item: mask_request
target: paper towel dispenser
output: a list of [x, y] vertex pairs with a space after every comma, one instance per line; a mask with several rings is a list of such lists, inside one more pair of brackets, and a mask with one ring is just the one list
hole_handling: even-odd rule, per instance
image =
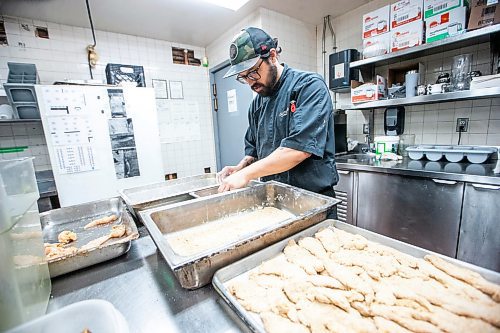
[[331, 91], [338, 92], [346, 92], [350, 91], [350, 84], [351, 80], [359, 80], [359, 70], [350, 68], [350, 63], [359, 59], [359, 52], [354, 49], [348, 49], [335, 53], [331, 54], [329, 57], [329, 87]]
[[384, 117], [384, 131], [386, 135], [398, 135], [403, 134], [404, 130], [405, 114], [405, 109], [401, 105], [396, 107], [390, 107], [385, 110]]

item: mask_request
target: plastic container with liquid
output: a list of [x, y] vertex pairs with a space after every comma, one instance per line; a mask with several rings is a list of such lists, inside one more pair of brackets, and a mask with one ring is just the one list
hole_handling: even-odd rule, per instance
[[51, 284], [47, 262], [44, 251], [42, 232], [37, 204], [39, 196], [33, 164], [33, 158], [0, 161], [0, 331], [4, 331], [45, 314], [47, 307], [51, 289]]
[[397, 154], [400, 137], [398, 136], [378, 136], [374, 138], [376, 153], [378, 155], [386, 153], [393, 153]]

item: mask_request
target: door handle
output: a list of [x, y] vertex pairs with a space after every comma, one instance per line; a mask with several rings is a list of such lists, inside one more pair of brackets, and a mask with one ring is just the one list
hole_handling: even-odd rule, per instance
[[342, 170], [338, 170], [336, 171], [340, 174], [346, 175], [350, 173], [350, 171]]
[[450, 185], [454, 185], [458, 183], [455, 181], [451, 181], [439, 179], [434, 179], [433, 177], [432, 181], [439, 184]]
[[496, 190], [500, 190], [500, 186], [491, 185], [481, 184], [471, 184], [474, 188], [479, 189]]

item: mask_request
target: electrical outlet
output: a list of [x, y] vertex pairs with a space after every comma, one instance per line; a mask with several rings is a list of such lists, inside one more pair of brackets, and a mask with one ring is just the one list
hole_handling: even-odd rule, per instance
[[363, 124], [363, 134], [369, 134], [369, 124]]
[[456, 131], [457, 132], [467, 132], [468, 130], [468, 128], [469, 118], [457, 118]]

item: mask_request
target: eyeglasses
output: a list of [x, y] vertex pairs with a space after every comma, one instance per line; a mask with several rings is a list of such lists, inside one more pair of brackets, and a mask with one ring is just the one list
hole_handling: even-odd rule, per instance
[[263, 62], [262, 58], [261, 61], [258, 67], [253, 70], [249, 72], [245, 75], [238, 74], [236, 78], [238, 82], [242, 83], [243, 84], [247, 84], [247, 80], [256, 81], [260, 79], [261, 77], [262, 76], [258, 73], [259, 69]]

